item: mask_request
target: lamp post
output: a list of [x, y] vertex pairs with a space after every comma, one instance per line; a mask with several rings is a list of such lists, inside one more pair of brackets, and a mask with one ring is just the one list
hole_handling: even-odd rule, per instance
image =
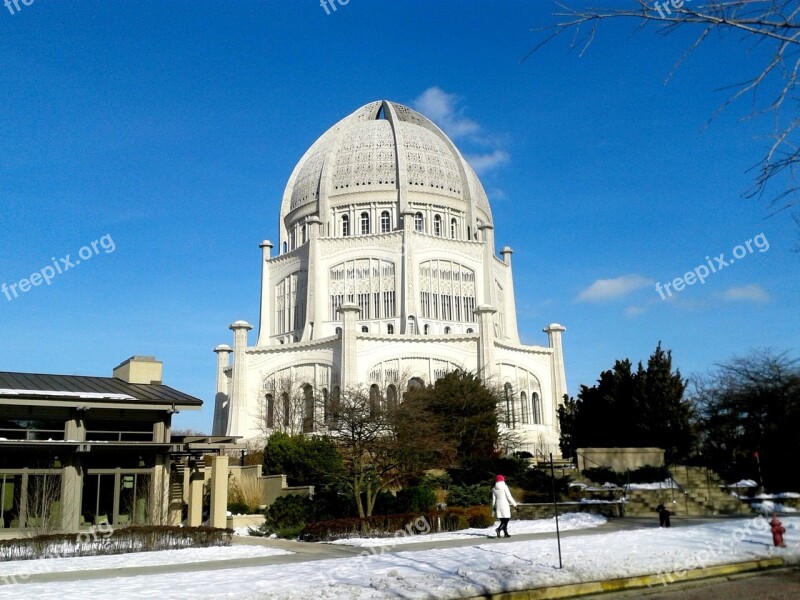
[[558, 506], [556, 493], [554, 467], [553, 456], [550, 452], [550, 460], [552, 484], [553, 499], [555, 514], [558, 549], [559, 563], [559, 569], [563, 568], [561, 552], [560, 540], [559, 519]]

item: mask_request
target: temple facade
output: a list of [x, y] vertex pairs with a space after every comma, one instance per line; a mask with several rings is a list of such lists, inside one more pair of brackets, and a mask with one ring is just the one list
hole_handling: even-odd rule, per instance
[[454, 369], [468, 370], [502, 389], [501, 426], [516, 431], [520, 450], [558, 453], [557, 408], [566, 391], [561, 324], [545, 326], [546, 346], [522, 345], [518, 334], [512, 268], [512, 249], [505, 247], [496, 255], [493, 220], [488, 198], [478, 177], [446, 134], [422, 114], [395, 102], [375, 101], [360, 108], [328, 129], [305, 153], [290, 176], [281, 204], [278, 244], [262, 241], [260, 314], [257, 332], [245, 320], [232, 322], [233, 346], [218, 345], [216, 398], [213, 433], [252, 439], [268, 437], [274, 431], [325, 433], [327, 403], [343, 390], [365, 387], [378, 403], [398, 403], [409, 386], [426, 385]]

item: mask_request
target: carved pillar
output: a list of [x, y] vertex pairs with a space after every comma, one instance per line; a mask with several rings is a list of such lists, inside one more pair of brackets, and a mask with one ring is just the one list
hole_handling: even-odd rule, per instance
[[239, 320], [228, 326], [234, 333], [233, 361], [230, 398], [228, 405], [228, 419], [226, 435], [231, 436], [247, 436], [248, 431], [247, 422], [247, 335], [252, 326], [245, 321]]
[[475, 308], [474, 313], [478, 317], [479, 325], [479, 359], [478, 361], [479, 375], [484, 382], [490, 381], [496, 374], [494, 354], [494, 342], [495, 340], [493, 315], [497, 312], [495, 308], [487, 305], [482, 305]]
[[272, 287], [270, 281], [270, 267], [269, 262], [273, 245], [269, 240], [263, 240], [259, 246], [262, 250], [261, 289], [261, 295], [258, 339], [256, 345], [263, 346], [269, 344], [271, 317], [272, 308], [271, 310]]
[[342, 392], [349, 391], [358, 384], [357, 351], [356, 329], [357, 325], [356, 320], [361, 308], [354, 304], [344, 304], [338, 309], [342, 316], [341, 357], [340, 375]]

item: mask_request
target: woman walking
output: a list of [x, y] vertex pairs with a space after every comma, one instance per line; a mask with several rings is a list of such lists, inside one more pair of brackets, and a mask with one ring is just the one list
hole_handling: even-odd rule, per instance
[[496, 483], [492, 491], [492, 506], [495, 512], [496, 516], [500, 521], [499, 527], [495, 530], [498, 538], [502, 531], [505, 537], [511, 537], [507, 530], [508, 523], [511, 517], [510, 510], [511, 506], [517, 507], [517, 503], [511, 494], [502, 475], [497, 475], [496, 479]]

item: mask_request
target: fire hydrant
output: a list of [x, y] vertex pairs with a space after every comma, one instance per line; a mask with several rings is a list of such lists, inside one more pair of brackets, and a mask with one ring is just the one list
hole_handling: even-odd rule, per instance
[[777, 517], [777, 515], [773, 513], [772, 519], [770, 523], [774, 546], [777, 547], [786, 547], [783, 536], [785, 532], [785, 528], [783, 526], [781, 522]]

